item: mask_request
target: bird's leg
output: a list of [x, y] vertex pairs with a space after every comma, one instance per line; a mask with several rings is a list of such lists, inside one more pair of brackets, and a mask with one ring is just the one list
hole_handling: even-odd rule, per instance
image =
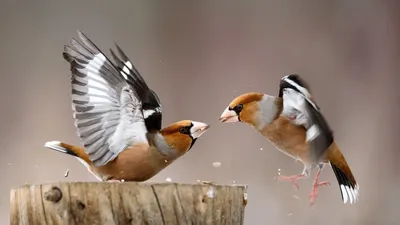
[[294, 187], [294, 189], [298, 190], [299, 188], [298, 179], [303, 178], [304, 178], [305, 175], [303, 174], [297, 174], [299, 175], [287, 176], [279, 175], [278, 178], [280, 180], [292, 182], [292, 183]]
[[297, 190], [299, 189], [298, 181], [299, 179], [308, 177], [310, 173], [310, 167], [308, 166], [304, 166], [303, 172], [301, 174], [289, 176], [284, 176], [279, 174], [279, 176], [277, 177], [279, 180], [288, 181], [292, 183], [296, 191]]
[[318, 188], [321, 186], [330, 186], [330, 183], [327, 181], [319, 182], [319, 177], [321, 172], [323, 168], [323, 164], [321, 165], [320, 163], [318, 171], [316, 175], [316, 177], [313, 183], [312, 191], [310, 195], [310, 205], [313, 205], [317, 197], [318, 193]]

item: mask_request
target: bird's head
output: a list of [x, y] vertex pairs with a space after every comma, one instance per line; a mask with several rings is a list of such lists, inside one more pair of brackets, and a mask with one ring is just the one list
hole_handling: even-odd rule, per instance
[[261, 93], [253, 92], [249, 92], [241, 95], [232, 100], [221, 115], [219, 119], [220, 123], [224, 123], [243, 122], [253, 126], [258, 127], [262, 124], [270, 123], [276, 116], [276, 115], [279, 110], [279, 98]]
[[188, 151], [192, 148], [196, 141], [210, 126], [210, 125], [200, 122], [188, 120], [183, 120], [174, 123], [162, 129], [160, 132], [163, 136], [165, 141], [169, 146], [173, 148], [181, 155], [182, 155]]

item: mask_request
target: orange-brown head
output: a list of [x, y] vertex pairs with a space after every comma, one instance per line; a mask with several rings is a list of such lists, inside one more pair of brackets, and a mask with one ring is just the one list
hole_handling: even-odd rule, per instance
[[192, 148], [196, 141], [210, 126], [210, 125], [200, 122], [188, 120], [183, 120], [174, 123], [164, 128], [159, 132], [163, 137], [167, 145], [177, 151], [178, 155], [182, 155], [188, 151]]
[[261, 93], [253, 92], [249, 92], [251, 93], [246, 93], [235, 98], [231, 102], [221, 115], [219, 120], [222, 123], [243, 122], [251, 125], [257, 127], [263, 126], [267, 123], [273, 122], [271, 121], [276, 118], [277, 114], [280, 113], [281, 107], [281, 103], [280, 98], [268, 95]]

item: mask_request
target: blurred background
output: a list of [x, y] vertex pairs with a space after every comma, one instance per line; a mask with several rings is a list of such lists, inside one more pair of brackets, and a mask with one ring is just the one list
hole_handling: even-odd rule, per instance
[[[319, 224], [384, 225], [399, 224], [398, 204], [400, 197], [398, 160], [400, 156], [398, 146], [400, 118], [399, 90], [400, 28], [400, 2], [393, 0], [337, 0], [223, 1], [153, 1], [59, 0], [9, 1], [3, 0], [0, 4], [0, 69], [0, 125], [0, 171], [0, 224], [9, 224], [9, 189], [26, 183], [33, 184], [63, 181], [97, 181], [75, 158], [43, 148], [45, 141], [57, 140], [80, 145], [73, 123], [70, 95], [70, 76], [69, 65], [62, 57], [63, 44], [68, 44], [70, 37], [77, 37], [76, 30], [81, 29], [108, 55], [115, 42], [121, 46], [139, 70], [151, 88], [157, 92], [163, 104], [163, 126], [182, 119], [191, 119], [209, 123], [213, 126], [196, 144], [192, 151], [153, 178], [148, 182], [164, 182], [168, 177], [174, 182], [195, 182], [199, 180], [211, 180], [221, 184], [249, 184], [245, 221], [245, 225], [284, 224], [310, 225]], [[331, 188], [321, 188], [315, 207], [310, 208], [308, 198], [316, 170], [309, 179], [300, 181], [300, 190], [295, 192], [291, 184], [274, 180], [279, 168], [282, 174], [291, 175], [302, 171], [302, 164], [282, 154], [249, 126], [242, 124], [218, 124], [218, 117], [233, 98], [245, 92], [254, 91], [277, 95], [279, 78], [290, 73], [298, 73], [308, 81], [315, 97], [334, 130], [337, 140], [360, 185], [360, 201], [356, 204], [343, 204], [336, 179], [329, 166], [324, 169], [321, 178], [332, 182]], [[212, 166], [214, 162], [220, 162], [220, 167]], [[68, 168], [69, 176], [65, 179], [64, 174]]]

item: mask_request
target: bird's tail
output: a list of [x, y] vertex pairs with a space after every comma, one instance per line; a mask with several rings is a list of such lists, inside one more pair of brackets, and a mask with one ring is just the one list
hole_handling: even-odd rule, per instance
[[340, 189], [343, 203], [351, 202], [350, 204], [358, 202], [359, 192], [359, 186], [355, 179], [349, 166], [343, 155], [335, 143], [333, 143], [332, 146], [335, 149], [332, 149], [329, 159], [330, 159], [330, 164], [333, 170], [338, 182]]
[[56, 151], [71, 155], [72, 156], [78, 157], [78, 155], [73, 151], [65, 146], [65, 144], [59, 141], [49, 141], [44, 144], [44, 147], [46, 147]]
[[44, 147], [46, 147], [56, 151], [64, 153], [75, 157], [84, 164], [86, 165], [90, 165], [92, 164], [90, 161], [88, 156], [81, 147], [79, 147], [71, 145], [58, 141], [50, 141], [45, 143]]

